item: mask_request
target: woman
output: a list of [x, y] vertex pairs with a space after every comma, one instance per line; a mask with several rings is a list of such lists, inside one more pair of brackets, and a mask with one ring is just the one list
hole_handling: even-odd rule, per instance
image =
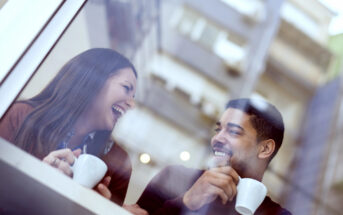
[[85, 51], [69, 61], [43, 91], [33, 98], [15, 103], [3, 118], [0, 124], [0, 135], [4, 138], [47, 163], [57, 168], [68, 175], [72, 174], [70, 166], [74, 161], [74, 155], [78, 156], [81, 152], [94, 154], [102, 158], [107, 165], [109, 170], [104, 180], [95, 189], [103, 195], [122, 206], [125, 197], [132, 169], [127, 153], [119, 146], [109, 141], [110, 135], [119, 117], [134, 106], [134, 97], [136, 89], [136, 83], [137, 73], [130, 61], [120, 54], [110, 49], [97, 48]]

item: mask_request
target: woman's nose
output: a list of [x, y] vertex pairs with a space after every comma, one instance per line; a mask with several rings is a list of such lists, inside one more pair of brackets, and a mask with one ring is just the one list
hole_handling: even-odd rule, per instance
[[126, 103], [130, 109], [134, 108], [135, 107], [135, 103], [134, 98], [130, 97], [132, 98], [129, 98], [126, 102]]

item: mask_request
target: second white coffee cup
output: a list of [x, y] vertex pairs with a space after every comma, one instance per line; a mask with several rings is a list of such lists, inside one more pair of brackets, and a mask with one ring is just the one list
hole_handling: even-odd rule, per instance
[[87, 154], [81, 154], [77, 159], [76, 157], [72, 167], [73, 173], [73, 180], [84, 186], [89, 188], [93, 188], [104, 176], [107, 171], [107, 166], [104, 161], [103, 161], [99, 158], [93, 155]]
[[254, 179], [250, 178], [241, 178], [237, 186], [237, 192], [235, 208], [237, 212], [243, 215], [250, 215], [254, 214], [256, 210], [264, 200], [267, 193], [267, 189], [265, 185], [262, 183]]

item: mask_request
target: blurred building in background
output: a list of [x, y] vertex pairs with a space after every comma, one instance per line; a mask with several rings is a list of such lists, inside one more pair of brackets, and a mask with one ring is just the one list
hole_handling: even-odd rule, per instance
[[[343, 196], [343, 168], [338, 164], [343, 162], [341, 154], [343, 150], [342, 144], [343, 114], [343, 91], [340, 76], [329, 75], [340, 71], [328, 72], [332, 68], [341, 66], [333, 66], [334, 62], [341, 62], [342, 51], [331, 51], [328, 47], [328, 26], [334, 14], [316, 0], [240, 0], [90, 0], [72, 24], [52, 53], [38, 71], [46, 78], [50, 78], [54, 75], [43, 71], [56, 71], [55, 65], [62, 62], [84, 49], [91, 47], [110, 47], [121, 52], [133, 60], [138, 70], [137, 108], [127, 113], [114, 130], [115, 138], [130, 154], [133, 165], [133, 172], [126, 203], [134, 203], [152, 177], [166, 165], [179, 164], [197, 168], [207, 167], [207, 158], [210, 153], [209, 143], [215, 123], [219, 118], [229, 98], [250, 97], [263, 98], [274, 104], [282, 113], [287, 128], [282, 148], [274, 159], [265, 175], [263, 182], [267, 185], [271, 197], [295, 214], [338, 214], [343, 209], [341, 204]], [[30, 97], [36, 90], [37, 83], [42, 82], [39, 78], [34, 77], [20, 97]], [[342, 44], [342, 37], [331, 38], [331, 44]]]
[[329, 78], [335, 78], [342, 72], [343, 68], [343, 63], [342, 65], [343, 59], [343, 33], [340, 34], [331, 36], [329, 40], [329, 46], [330, 50], [334, 53], [335, 56], [332, 58], [332, 62], [330, 66], [329, 73]]
[[[263, 180], [269, 188], [271, 196], [297, 214], [318, 214], [328, 211], [335, 213], [339, 211], [320, 196], [323, 183], [320, 176], [324, 171], [322, 164], [326, 162], [325, 147], [317, 147], [320, 155], [315, 163], [311, 155], [316, 152], [307, 148], [306, 143], [311, 139], [312, 145], [324, 146], [330, 142], [325, 135], [315, 140], [309, 138], [313, 134], [308, 127], [313, 130], [321, 128], [319, 120], [330, 124], [336, 115], [338, 94], [337, 87], [320, 87], [325, 83], [330, 60], [332, 55], [327, 46], [328, 40], [328, 26], [334, 14], [317, 1], [233, 1], [227, 0], [219, 1], [201, 1], [181, 0], [179, 1], [160, 1], [156, 3], [158, 7], [158, 52], [149, 58], [145, 68], [144, 92], [138, 97], [142, 108], [152, 113], [151, 126], [154, 132], [144, 138], [138, 136], [132, 149], [150, 154], [152, 160], [149, 167], [141, 167], [137, 170], [146, 173], [146, 169], [159, 169], [168, 164], [179, 163], [178, 152], [187, 151], [192, 159], [184, 162], [185, 165], [201, 167], [206, 165], [206, 150], [211, 134], [211, 127], [218, 118], [227, 99], [245, 96], [263, 97], [276, 105], [281, 111], [284, 117], [287, 129], [284, 145]], [[333, 113], [327, 116], [323, 113], [321, 118], [312, 119], [310, 113], [327, 112]], [[169, 125], [165, 130], [156, 126], [155, 117], [163, 122], [164, 126]], [[172, 133], [176, 136], [186, 136], [189, 138], [175, 138]], [[130, 133], [124, 133], [124, 139]], [[326, 133], [330, 132], [329, 126]], [[171, 149], [176, 149], [175, 154]], [[202, 155], [196, 159], [199, 153]]]

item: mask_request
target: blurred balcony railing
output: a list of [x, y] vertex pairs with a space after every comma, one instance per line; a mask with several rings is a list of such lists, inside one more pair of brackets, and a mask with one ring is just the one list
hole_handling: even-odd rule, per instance
[[229, 29], [236, 34], [246, 39], [250, 36], [252, 36], [254, 28], [250, 24], [246, 22], [246, 19], [244, 19], [244, 15], [240, 13], [236, 10], [223, 2], [218, 0], [213, 1], [203, 0], [196, 0], [198, 1], [190, 0], [183, 1], [192, 8], [198, 10], [202, 14], [227, 29]]
[[278, 37], [288, 42], [289, 45], [295, 47], [302, 55], [306, 56], [312, 63], [317, 65], [323, 72], [326, 71], [330, 61], [332, 55], [328, 48], [324, 46], [312, 38], [307, 35], [290, 23], [283, 19], [280, 24], [279, 32]]
[[209, 138], [211, 136], [210, 132], [211, 128], [214, 124], [216, 119], [212, 117], [205, 114], [201, 107], [202, 103], [196, 104], [192, 104], [190, 97], [186, 92], [181, 89], [177, 88], [171, 90], [167, 90], [165, 85], [165, 81], [155, 76], [152, 76], [148, 84], [145, 85], [144, 94], [144, 98], [142, 97], [137, 98], [139, 103], [148, 108], [159, 115], [165, 118], [177, 127], [184, 129], [195, 138], [201, 139], [206, 142]]
[[227, 73], [231, 71], [235, 74], [234, 69], [229, 67], [224, 61], [217, 56], [211, 52], [202, 47], [198, 44], [186, 38], [179, 34], [175, 31], [164, 29], [163, 34], [164, 35], [162, 40], [161, 45], [164, 51], [173, 56], [179, 60], [189, 65], [203, 74], [221, 85], [225, 87], [234, 86], [236, 81]]
[[275, 64], [281, 64], [277, 67], [282, 68], [284, 73], [297, 82], [302, 84], [306, 88], [311, 91], [315, 90], [316, 87], [322, 84], [325, 75], [331, 59], [332, 55], [328, 49], [312, 39], [289, 23], [283, 20], [282, 20], [277, 38], [273, 42], [269, 51], [269, 60]]

